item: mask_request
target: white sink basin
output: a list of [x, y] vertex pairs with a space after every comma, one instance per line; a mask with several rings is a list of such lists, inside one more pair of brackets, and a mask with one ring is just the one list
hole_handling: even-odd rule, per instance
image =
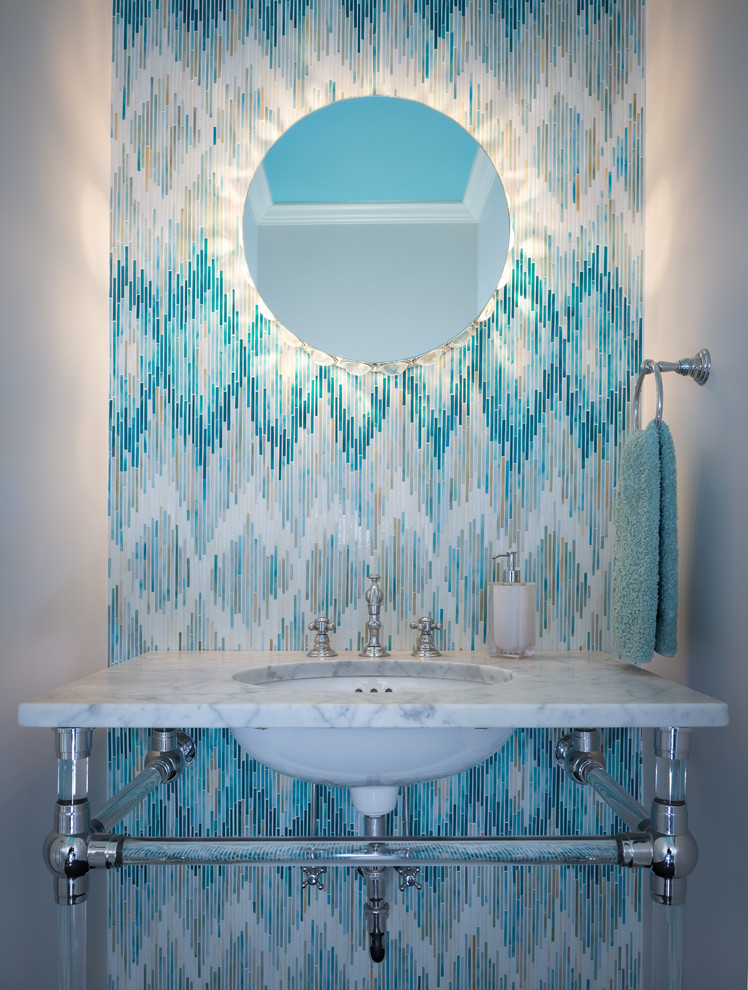
[[[514, 730], [510, 728], [429, 727], [429, 722], [441, 699], [479, 699], [485, 687], [509, 681], [512, 673], [494, 666], [439, 661], [331, 658], [253, 668], [234, 674], [234, 680], [262, 689], [280, 705], [285, 697], [296, 705], [302, 700], [315, 708], [329, 701], [339, 707], [342, 693], [352, 706], [365, 706], [372, 711], [372, 727], [288, 728], [277, 729], [233, 728], [237, 741], [252, 756], [273, 769], [301, 779], [350, 787], [354, 805], [365, 814], [384, 814], [396, 804], [398, 786], [457, 773], [478, 763], [499, 750]], [[407, 709], [413, 728], [376, 727], [376, 710], [383, 705]]]
[[423, 696], [459, 689], [474, 689], [483, 684], [503, 683], [511, 678], [511, 672], [494, 666], [436, 660], [349, 659], [336, 657], [325, 659], [310, 659], [302, 662], [284, 663], [252, 668], [234, 674], [233, 678], [239, 682], [299, 694], [303, 692], [388, 694], [406, 692]]

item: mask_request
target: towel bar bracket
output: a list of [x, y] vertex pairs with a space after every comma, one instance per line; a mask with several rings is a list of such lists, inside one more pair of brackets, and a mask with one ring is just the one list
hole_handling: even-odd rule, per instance
[[685, 358], [675, 362], [657, 362], [660, 372], [668, 372], [672, 371], [682, 376], [692, 378], [699, 385], [704, 385], [709, 378], [711, 367], [710, 352], [705, 347], [691, 358]]
[[709, 377], [711, 369], [711, 359], [709, 350], [704, 348], [691, 358], [685, 358], [675, 362], [656, 362], [649, 359], [644, 360], [641, 365], [634, 393], [634, 406], [633, 415], [635, 428], [640, 429], [639, 403], [643, 382], [648, 374], [654, 374], [657, 386], [657, 398], [656, 421], [658, 425], [662, 420], [663, 398], [663, 391], [661, 373], [666, 372], [674, 372], [685, 377], [689, 377], [699, 385], [704, 385]]

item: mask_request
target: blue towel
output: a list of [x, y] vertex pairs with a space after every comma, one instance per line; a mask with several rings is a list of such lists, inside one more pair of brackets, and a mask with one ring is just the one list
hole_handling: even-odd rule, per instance
[[611, 613], [614, 651], [636, 662], [649, 662], [655, 651], [665, 656], [674, 656], [677, 648], [678, 581], [677, 508], [675, 453], [670, 432], [666, 424], [651, 421], [644, 431], [637, 430], [627, 436], [622, 449], [616, 498], [616, 527], [613, 547], [612, 590]]
[[655, 643], [659, 573], [660, 457], [657, 424], [653, 421], [643, 430], [635, 430], [626, 437], [621, 454], [615, 511], [615, 530], [613, 550], [611, 618], [614, 650], [627, 658], [639, 662], [651, 661]]
[[654, 649], [658, 654], [668, 657], [674, 657], [677, 651], [678, 575], [677, 498], [675, 451], [671, 434], [666, 424], [661, 422], [659, 429], [661, 481], [659, 546], [659, 578], [657, 623]]

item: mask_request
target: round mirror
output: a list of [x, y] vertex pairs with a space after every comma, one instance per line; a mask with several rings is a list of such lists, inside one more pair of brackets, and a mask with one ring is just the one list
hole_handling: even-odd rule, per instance
[[493, 295], [506, 263], [510, 240], [509, 209], [501, 181], [487, 154], [467, 131], [450, 118], [415, 101], [375, 96], [341, 100], [306, 116], [286, 131], [267, 153], [250, 184], [244, 211], [244, 246], [251, 277], [271, 315], [304, 342], [333, 356], [359, 362], [393, 362], [429, 352], [451, 340], [477, 318]]

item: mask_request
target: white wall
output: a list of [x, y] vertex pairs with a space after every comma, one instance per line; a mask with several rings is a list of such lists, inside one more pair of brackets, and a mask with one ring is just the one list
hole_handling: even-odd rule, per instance
[[260, 253], [257, 268], [257, 284], [272, 314], [300, 338], [329, 353], [353, 360], [378, 361], [408, 358], [433, 350], [455, 337], [455, 328], [465, 329], [480, 311], [476, 296], [478, 224], [472, 221], [433, 223], [261, 224], [259, 237]]
[[[62, 4], [51, 0], [25, 0], [0, 4], [0, 120], [2, 125], [0, 315], [0, 779], [4, 895], [0, 900], [0, 983], [8, 990], [31, 990], [56, 986], [55, 912], [51, 877], [41, 860], [41, 843], [52, 822], [56, 777], [52, 732], [17, 726], [17, 703], [106, 664], [107, 486], [109, 109], [111, 42], [111, 4], [93, 0]], [[101, 919], [105, 902], [103, 878], [95, 877], [94, 915]], [[94, 954], [91, 987], [105, 985]]]
[[745, 622], [748, 585], [748, 321], [746, 301], [748, 278], [748, 192], [748, 60], [744, 57], [748, 29], [748, 4], [743, 0], [649, 0], [648, 9], [646, 128], [647, 238], [645, 356], [667, 360], [688, 356], [705, 346], [712, 351], [713, 374], [704, 389], [670, 374], [664, 377], [664, 414], [674, 434], [679, 472], [680, 584], [679, 654], [675, 660], [659, 660], [652, 668], [730, 703], [729, 728], [694, 733], [689, 779], [691, 828], [700, 847], [700, 862], [689, 881], [685, 920], [684, 989], [745, 987], [747, 970], [748, 815], [748, 655]]

